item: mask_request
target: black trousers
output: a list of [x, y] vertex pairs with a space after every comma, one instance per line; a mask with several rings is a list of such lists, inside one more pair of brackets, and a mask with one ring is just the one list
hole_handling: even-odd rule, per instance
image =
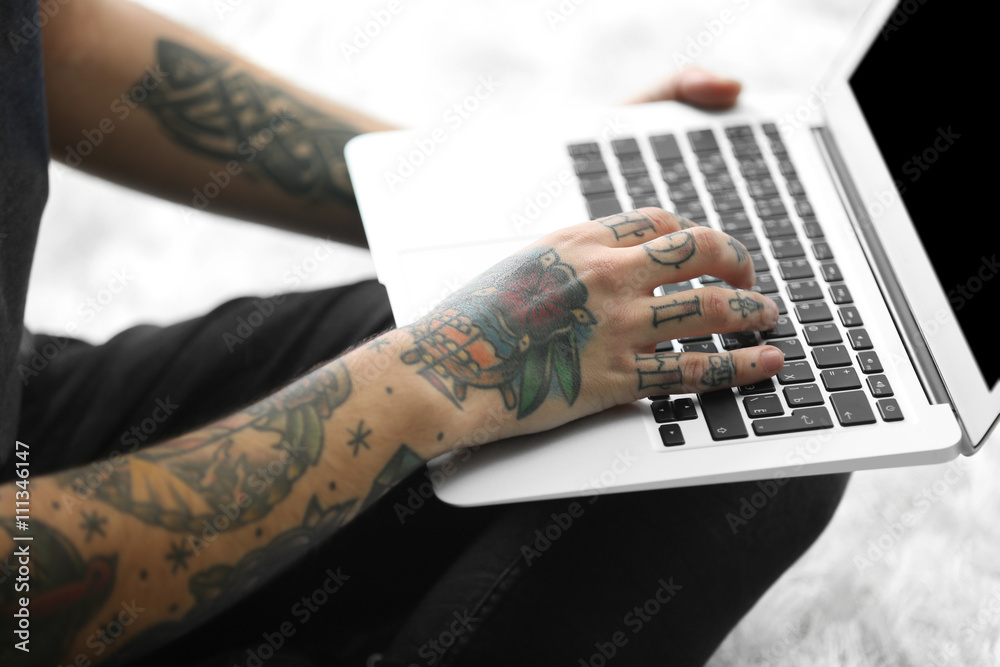
[[[591, 665], [703, 665], [737, 621], [825, 528], [843, 494], [848, 475], [822, 476], [549, 501], [467, 509], [449, 506], [430, 496], [427, 476], [420, 470], [320, 547], [316, 548], [234, 608], [134, 665], [367, 665], [392, 666]], [[226, 303], [205, 316], [168, 327], [141, 326], [129, 329], [102, 345], [35, 335], [23, 353], [34, 360], [37, 374], [28, 377], [18, 434], [31, 445], [33, 474], [86, 464], [123, 448], [129, 436], [141, 438], [144, 446], [189, 430], [238, 409], [393, 323], [382, 286], [372, 281], [274, 300], [246, 298]]]

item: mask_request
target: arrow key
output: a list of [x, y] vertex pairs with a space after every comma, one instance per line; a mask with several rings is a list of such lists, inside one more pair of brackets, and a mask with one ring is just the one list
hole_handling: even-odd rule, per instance
[[850, 426], [875, 423], [875, 416], [863, 391], [850, 391], [832, 394], [830, 399], [841, 425]]

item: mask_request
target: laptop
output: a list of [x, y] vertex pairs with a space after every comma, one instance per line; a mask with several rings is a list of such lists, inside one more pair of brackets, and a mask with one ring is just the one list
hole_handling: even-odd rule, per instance
[[[807, 91], [745, 97], [735, 109], [713, 114], [668, 102], [605, 110], [575, 110], [495, 124], [453, 117], [434, 128], [361, 135], [347, 145], [347, 159], [378, 275], [386, 288], [399, 326], [433, 313], [444, 298], [493, 264], [557, 228], [645, 206], [659, 206], [738, 237], [754, 255], [758, 290], [776, 299], [783, 317], [771, 332], [661, 342], [659, 350], [723, 351], [766, 341], [785, 350], [786, 366], [772, 381], [700, 395], [659, 396], [626, 404], [551, 431], [483, 446], [490, 422], [428, 466], [438, 497], [457, 505], [475, 505], [753, 480], [766, 492], [791, 476], [942, 462], [976, 452], [994, 433], [1000, 406], [1000, 355], [992, 348], [998, 291], [997, 226], [978, 212], [989, 191], [982, 84], [962, 81], [962, 74], [987, 60], [973, 50], [986, 43], [985, 23], [940, 0], [873, 3], [826, 82]], [[689, 284], [660, 286], [657, 295], [717, 282], [706, 276]]]

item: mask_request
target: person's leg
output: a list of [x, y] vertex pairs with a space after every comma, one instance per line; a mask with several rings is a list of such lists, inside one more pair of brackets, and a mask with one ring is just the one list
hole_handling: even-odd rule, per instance
[[[439, 579], [389, 647], [378, 667], [541, 665], [602, 666], [703, 665], [739, 619], [820, 534], [835, 511], [849, 477], [845, 474], [601, 496], [590, 504], [587, 499], [548, 501], [507, 506]], [[470, 521], [476, 510], [461, 510], [456, 520]], [[745, 520], [745, 505], [755, 508], [756, 514]]]

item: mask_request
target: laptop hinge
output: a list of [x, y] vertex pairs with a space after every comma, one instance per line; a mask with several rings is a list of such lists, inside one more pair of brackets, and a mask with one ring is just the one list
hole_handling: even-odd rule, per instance
[[839, 196], [869, 263], [879, 279], [878, 284], [929, 402], [933, 404], [954, 404], [951, 400], [939, 371], [907, 302], [880, 240], [873, 227], [861, 198], [854, 186], [832, 134], [826, 126], [812, 128], [821, 154], [833, 178]]

